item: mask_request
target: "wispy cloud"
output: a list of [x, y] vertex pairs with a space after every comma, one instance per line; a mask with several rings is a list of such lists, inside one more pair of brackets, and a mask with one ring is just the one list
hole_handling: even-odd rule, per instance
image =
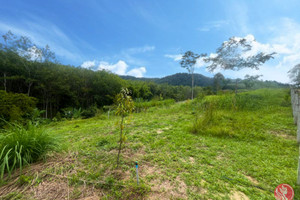
[[219, 30], [223, 27], [229, 24], [229, 21], [225, 20], [220, 20], [216, 21], [213, 21], [209, 22], [198, 28], [196, 29], [199, 31], [203, 32], [207, 32], [213, 30]]
[[180, 61], [181, 60], [183, 55], [181, 54], [165, 54], [164, 56], [168, 58], [170, 58], [174, 60], [175, 61]]
[[38, 17], [29, 14], [25, 15], [23, 20], [10, 22], [4, 22], [0, 20], [0, 32], [5, 33], [10, 30], [15, 34], [29, 37], [34, 43], [40, 46], [44, 46], [48, 44], [52, 50], [56, 53], [56, 55], [62, 58], [65, 58], [71, 61], [79, 61], [81, 58], [81, 52], [74, 41], [61, 29], [56, 25], [50, 22], [51, 21], [44, 20]]
[[146, 52], [155, 50], [155, 46], [150, 46], [146, 45], [142, 47], [129, 48], [125, 50], [122, 51], [123, 54], [128, 54], [132, 55], [135, 54], [144, 53]]

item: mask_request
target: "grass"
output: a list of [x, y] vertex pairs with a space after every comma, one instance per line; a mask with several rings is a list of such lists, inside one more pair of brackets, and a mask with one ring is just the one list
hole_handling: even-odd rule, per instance
[[[150, 107], [146, 112], [134, 113], [129, 124], [125, 129], [127, 133], [127, 141], [122, 151], [119, 170], [116, 166], [119, 130], [116, 124], [120, 119], [116, 115], [108, 118], [101, 116], [84, 120], [83, 119], [53, 123], [46, 127], [51, 134], [62, 136], [62, 145], [66, 153], [61, 153], [62, 157], [73, 156], [69, 161], [46, 167], [42, 172], [65, 178], [73, 192], [69, 196], [78, 198], [89, 196], [86, 184], [92, 186], [94, 193], [104, 199], [231, 199], [235, 195], [241, 198], [245, 195], [250, 199], [274, 199], [274, 190], [279, 184], [284, 183], [290, 184], [295, 190], [295, 199], [300, 199], [300, 188], [296, 184], [298, 156], [298, 146], [296, 142], [296, 127], [293, 123], [291, 107], [287, 102], [283, 103], [288, 90], [263, 89], [239, 94], [240, 98], [236, 102], [237, 107], [232, 107], [232, 96], [210, 96], [203, 99], [170, 104], [168, 106]], [[136, 186], [135, 161], [139, 162], [140, 185]], [[197, 118], [200, 125], [190, 132]], [[45, 182], [54, 182], [59, 179], [44, 178]], [[215, 105], [207, 108], [203, 105]], [[208, 122], [205, 117], [212, 117]]]
[[22, 171], [23, 166], [37, 161], [44, 156], [50, 151], [54, 149], [56, 145], [54, 137], [48, 134], [46, 130], [30, 123], [25, 127], [14, 124], [9, 124], [10, 128], [2, 133], [0, 136], [1, 139], [0, 144], [0, 184], [3, 180], [4, 172], [8, 172], [10, 176], [12, 171], [18, 168]]

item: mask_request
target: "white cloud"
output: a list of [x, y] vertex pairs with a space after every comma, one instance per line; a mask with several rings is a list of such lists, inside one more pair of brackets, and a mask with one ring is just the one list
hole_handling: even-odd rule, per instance
[[207, 64], [203, 59], [205, 58], [202, 57], [198, 59], [197, 60], [195, 66], [195, 68], [199, 68], [207, 66]]
[[128, 67], [128, 66], [125, 61], [120, 60], [115, 64], [111, 64], [107, 62], [101, 61], [98, 67], [98, 70], [107, 70], [119, 75], [126, 75], [126, 71]]
[[96, 61], [95, 60], [93, 61], [86, 61], [81, 64], [81, 67], [84, 68], [94, 68], [96, 65]]
[[182, 54], [166, 54], [165, 57], [173, 59], [175, 61], [180, 61], [182, 58]]
[[127, 74], [132, 76], [139, 77], [143, 77], [143, 76], [146, 72], [146, 68], [145, 67], [141, 67], [139, 68], [135, 68], [129, 71], [128, 72]]
[[143, 77], [146, 72], [146, 68], [144, 67], [133, 68], [128, 71], [128, 70], [130, 67], [125, 61], [121, 60], [115, 63], [111, 63], [103, 61], [97, 61], [93, 60], [95, 61], [85, 61], [80, 67], [87, 68], [94, 70], [104, 70], [109, 71], [118, 75], [129, 75], [137, 77]]

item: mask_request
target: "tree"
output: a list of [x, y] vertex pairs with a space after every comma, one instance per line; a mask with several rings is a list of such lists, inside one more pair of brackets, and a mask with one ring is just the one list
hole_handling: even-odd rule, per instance
[[255, 83], [255, 81], [257, 81], [259, 77], [263, 76], [261, 75], [256, 75], [252, 76], [248, 75], [245, 75], [243, 82], [244, 83], [246, 88], [249, 89], [253, 87]]
[[[25, 83], [27, 87], [27, 95], [30, 96], [31, 89], [34, 82], [36, 82], [35, 76], [34, 72], [36, 72], [37, 63], [50, 62], [55, 60], [55, 55], [50, 49], [50, 48], [47, 44], [45, 48], [40, 48], [31, 41], [28, 37], [24, 36], [19, 37], [15, 35], [9, 30], [5, 35], [2, 36], [5, 43], [6, 44], [0, 45], [0, 49], [7, 52], [11, 54], [17, 55], [21, 57], [21, 59], [17, 59], [20, 61], [24, 68], [22, 69], [25, 73], [24, 80], [25, 78]], [[4, 72], [4, 86], [6, 91], [7, 76], [6, 72]], [[7, 67], [7, 62], [3, 64]]]
[[[250, 37], [243, 38], [231, 37], [229, 40], [222, 43], [221, 47], [219, 47], [214, 55], [206, 58], [203, 60], [211, 64], [206, 68], [212, 73], [215, 69], [220, 68], [224, 70], [239, 70], [245, 68], [249, 68], [258, 70], [260, 65], [264, 64], [265, 62], [274, 57], [275, 52], [270, 53], [260, 52], [254, 53], [254, 51], [251, 51], [253, 46], [253, 42], [255, 42], [255, 38], [248, 38]], [[237, 82], [236, 84], [236, 94], [237, 92]]]
[[216, 73], [218, 74], [215, 74], [213, 78], [214, 82], [214, 87], [217, 93], [221, 88], [222, 90], [223, 83], [225, 79], [225, 77], [220, 73]]
[[188, 51], [183, 54], [185, 55], [183, 55], [180, 63], [181, 67], [186, 68], [191, 75], [192, 77], [192, 82], [191, 86], [192, 88], [192, 92], [191, 99], [193, 99], [194, 95], [194, 73], [195, 65], [197, 61], [200, 57], [204, 57], [207, 55], [203, 54], [199, 55], [192, 52], [192, 51]]
[[300, 85], [300, 64], [296, 64], [298, 65], [295, 65], [292, 69], [288, 71], [289, 75], [290, 78], [292, 83], [297, 87], [299, 87]]
[[134, 103], [130, 95], [130, 93], [128, 89], [126, 88], [122, 88], [119, 94], [116, 95], [116, 107], [117, 105], [116, 111], [116, 115], [122, 116], [121, 117], [120, 126], [120, 133], [119, 148], [117, 160], [117, 168], [119, 165], [119, 158], [122, 146], [122, 143], [126, 141], [126, 137], [124, 133], [123, 134], [124, 128], [124, 118], [130, 114], [134, 109]]

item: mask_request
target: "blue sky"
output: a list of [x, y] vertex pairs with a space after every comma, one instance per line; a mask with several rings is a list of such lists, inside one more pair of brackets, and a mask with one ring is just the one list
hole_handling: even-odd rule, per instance
[[[95, 70], [106, 69], [118, 74], [151, 77], [160, 77], [180, 72], [187, 72], [179, 66], [180, 55], [186, 51], [191, 50], [197, 53], [213, 53], [221, 44], [232, 36], [256, 39], [255, 46], [258, 51], [277, 52], [275, 59], [260, 67], [259, 71], [246, 69], [238, 71], [221, 71], [226, 77], [237, 78], [242, 78], [247, 74], [262, 74], [264, 80], [275, 80], [283, 82], [289, 82], [287, 73], [289, 69], [300, 62], [300, 16], [299, 11], [300, 1], [296, 0], [254, 0], [250, 1], [244, 0], [228, 0], [224, 1], [218, 0], [207, 1], [193, 0], [81, 0], [53, 0], [49, 1], [27, 0], [0, 0], [0, 31], [1, 35], [10, 30], [15, 34], [28, 36], [37, 44], [41, 46], [49, 45], [61, 63], [90, 68]], [[199, 61], [195, 72], [210, 76], [214, 74], [207, 72], [203, 63]]]

